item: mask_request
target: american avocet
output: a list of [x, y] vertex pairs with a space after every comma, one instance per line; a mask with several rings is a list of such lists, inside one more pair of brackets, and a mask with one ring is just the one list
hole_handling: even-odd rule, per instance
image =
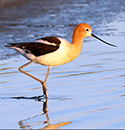
[[[43, 92], [45, 96], [46, 94], [46, 98], [48, 98], [47, 87], [47, 81], [51, 67], [60, 65], [65, 64], [72, 61], [73, 60], [78, 57], [81, 52], [83, 45], [83, 39], [86, 37], [92, 36], [111, 46], [116, 47], [115, 45], [108, 43], [94, 35], [93, 33], [92, 35], [92, 29], [90, 25], [86, 23], [80, 23], [75, 29], [73, 35], [73, 39], [72, 43], [71, 43], [64, 39], [59, 37], [45, 37], [38, 39], [33, 42], [12, 43], [8, 43], [11, 45], [6, 46], [16, 50], [19, 52], [31, 62], [29, 62], [27, 63], [20, 67], [19, 66], [19, 71], [31, 77], [40, 82], [43, 86]], [[22, 70], [23, 68], [31, 63], [33, 63], [32, 62], [47, 66], [49, 66], [48, 69], [46, 76], [44, 81], [41, 80], [31, 75], [23, 70]]]

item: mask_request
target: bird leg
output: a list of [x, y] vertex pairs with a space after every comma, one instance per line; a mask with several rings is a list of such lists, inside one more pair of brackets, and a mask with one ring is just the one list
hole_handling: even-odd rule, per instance
[[23, 70], [22, 69], [34, 61], [31, 61], [18, 68], [20, 72], [21, 72], [31, 77], [32, 78], [33, 78], [38, 81], [42, 84], [43, 84], [43, 81], [31, 75]]
[[24, 73], [25, 74], [38, 81], [43, 85], [43, 92], [45, 96], [46, 94], [46, 98], [48, 98], [47, 87], [47, 81], [51, 67], [52, 66], [49, 66], [45, 79], [45, 81], [43, 81], [39, 79], [24, 71], [23, 68], [27, 66], [28, 65], [34, 61], [31, 61], [18, 68], [20, 72]]
[[45, 79], [46, 80], [42, 83], [43, 87], [43, 92], [45, 96], [46, 94], [46, 98], [48, 98], [47, 87], [47, 81], [51, 67], [50, 65], [48, 68], [48, 69]]

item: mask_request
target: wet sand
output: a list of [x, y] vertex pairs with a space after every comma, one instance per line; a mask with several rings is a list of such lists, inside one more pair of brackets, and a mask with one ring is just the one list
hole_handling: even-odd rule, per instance
[[[112, 1], [114, 0], [99, 1], [95, 0], [91, 1], [81, 1], [83, 0], [75, 1], [76, 0], [70, 1], [57, 0], [51, 1], [36, 1], [32, 0], [28, 1], [22, 0], [8, 2], [5, 0], [0, 2], [0, 53], [0, 112], [0, 128], [28, 128], [35, 128], [39, 129], [44, 128], [61, 128], [65, 129], [90, 128], [100, 129], [113, 128], [125, 128], [125, 101], [124, 103], [125, 95], [125, 57], [124, 59], [125, 51], [125, 15], [124, 2], [120, 0]], [[16, 42], [31, 41], [44, 36], [58, 36], [63, 37], [70, 41], [72, 40], [71, 36], [76, 25], [82, 22], [88, 22], [93, 28], [94, 34], [96, 34], [103, 39], [118, 46], [117, 48], [110, 47], [93, 38], [85, 38], [82, 52], [78, 58], [72, 62], [65, 65], [52, 68], [48, 81], [48, 90], [49, 98], [47, 103], [43, 97], [37, 98], [42, 95], [41, 85], [36, 81], [20, 73], [17, 68], [27, 62], [27, 59], [20, 55], [14, 50], [3, 47], [8, 42]], [[39, 78], [44, 79], [47, 69], [45, 66], [37, 65], [33, 63], [25, 68], [26, 71]]]

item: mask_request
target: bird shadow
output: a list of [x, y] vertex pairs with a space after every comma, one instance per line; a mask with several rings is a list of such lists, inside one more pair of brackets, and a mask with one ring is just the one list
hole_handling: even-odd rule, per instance
[[46, 99], [44, 95], [40, 95], [42, 96], [34, 96], [30, 97], [22, 96], [8, 97], [1, 97], [1, 99], [18, 99], [18, 100], [22, 99], [26, 99], [38, 101], [44, 101], [42, 100]]
[[13, 99], [22, 100], [20, 99], [28, 100], [32, 100], [36, 101], [43, 102], [46, 100], [58, 100], [62, 101], [67, 100], [71, 100], [72, 98], [71, 97], [61, 96], [51, 96], [48, 98], [47, 99], [45, 95], [41, 95], [39, 96], [34, 96], [30, 97], [29, 95], [29, 97], [25, 96], [21, 96], [7, 97], [0, 97], [0, 99]]
[[60, 122], [53, 124], [50, 123], [49, 113], [48, 108], [48, 99], [52, 99], [56, 100], [54, 99], [63, 100], [70, 100], [70, 98], [62, 97], [53, 97], [46, 99], [47, 98], [43, 95], [39, 96], [35, 96], [29, 97], [22, 96], [12, 97], [4, 97], [1, 99], [13, 99], [22, 100], [20, 99], [25, 100], [34, 100], [42, 103], [42, 112], [39, 114], [23, 119], [19, 121], [18, 122], [19, 127], [22, 129], [33, 129], [35, 126], [35, 128], [42, 127], [42, 129], [59, 129], [60, 127], [68, 125], [72, 123], [71, 121], [66, 122], [64, 121], [65, 122]]
[[[43, 96], [36, 96], [31, 98], [36, 100], [37, 99], [39, 100], [37, 101], [42, 101], [43, 103], [42, 113], [31, 117], [29, 117], [25, 119], [19, 121], [18, 123], [21, 129], [32, 129], [33, 127], [37, 127], [39, 124], [40, 126], [43, 125], [43, 128], [41, 129], [60, 129], [58, 128], [69, 124], [72, 123], [71, 121], [67, 122], [63, 122], [52, 124], [50, 122], [48, 109], [47, 105], [48, 107], [48, 100], [47, 98], [44, 102], [43, 97]], [[42, 121], [42, 115], [43, 117], [44, 115], [46, 120], [44, 120]], [[37, 118], [40, 118], [41, 120], [39, 121], [38, 122]], [[24, 97], [20, 99], [25, 99]], [[37, 121], [33, 121], [36, 119]], [[42, 97], [42, 99], [40, 98]]]

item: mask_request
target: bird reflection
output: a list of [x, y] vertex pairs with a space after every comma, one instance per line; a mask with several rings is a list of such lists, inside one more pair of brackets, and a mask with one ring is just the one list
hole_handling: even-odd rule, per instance
[[[47, 105], [48, 103], [48, 99], [45, 100], [47, 101], [43, 101], [41, 100], [43, 103], [43, 113], [38, 115], [36, 115], [32, 117], [26, 118], [28, 119], [24, 119], [20, 121], [19, 120], [19, 124], [20, 128], [25, 129], [32, 129], [32, 128], [37, 126], [40, 125], [41, 126], [42, 125], [46, 125], [42, 128], [40, 129], [57, 129], [62, 126], [68, 125], [69, 124], [73, 122], [64, 122], [53, 124], [50, 123], [49, 118]], [[37, 119], [35, 118], [44, 116], [45, 114], [46, 120], [44, 121], [37, 121], [35, 122], [34, 120], [34, 122], [31, 120]], [[37, 100], [40, 101], [40, 100], [41, 99]]]

